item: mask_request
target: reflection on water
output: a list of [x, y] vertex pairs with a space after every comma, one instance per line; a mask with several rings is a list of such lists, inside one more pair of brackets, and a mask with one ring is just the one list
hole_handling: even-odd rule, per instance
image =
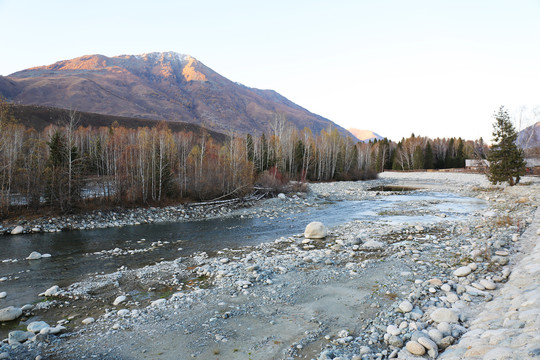
[[[278, 218], [247, 218], [235, 217], [175, 223], [153, 224], [104, 229], [0, 237], [0, 260], [17, 258], [17, 262], [0, 262], [0, 277], [19, 278], [0, 283], [0, 291], [8, 292], [8, 297], [0, 301], [0, 309], [10, 305], [19, 306], [37, 301], [37, 295], [53, 285], [66, 286], [96, 272], [112, 272], [123, 266], [130, 268], [140, 267], [164, 260], [170, 260], [199, 251], [211, 252], [226, 248], [236, 248], [248, 245], [255, 245], [281, 237], [301, 233], [310, 221], [321, 221], [329, 226], [355, 220], [413, 223], [430, 223], [445, 220], [458, 220], [484, 207], [485, 201], [451, 194], [412, 192], [407, 194], [384, 196], [369, 200], [328, 203], [318, 207], [306, 207], [301, 212], [292, 214], [285, 213]], [[157, 241], [169, 243], [150, 252], [109, 258], [92, 254], [96, 252], [118, 248], [134, 250], [147, 248]], [[399, 210], [414, 210], [418, 208], [444, 214], [446, 218], [430, 215], [400, 215]], [[25, 259], [33, 251], [52, 254], [51, 258], [30, 261]]]

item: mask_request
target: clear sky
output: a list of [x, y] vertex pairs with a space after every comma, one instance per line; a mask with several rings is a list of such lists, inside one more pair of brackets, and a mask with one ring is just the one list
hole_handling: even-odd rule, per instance
[[435, 137], [491, 138], [493, 115], [500, 105], [505, 105], [513, 115], [520, 107], [527, 107], [528, 123], [536, 106], [540, 110], [540, 0], [332, 0], [244, 1], [236, 0], [144, 1], [0, 0], [0, 75], [7, 75], [19, 70], [89, 54], [115, 55], [170, 51], [191, 55], [227, 78], [251, 87], [275, 90], [294, 102], [343, 126], [371, 130], [395, 140], [414, 134]]

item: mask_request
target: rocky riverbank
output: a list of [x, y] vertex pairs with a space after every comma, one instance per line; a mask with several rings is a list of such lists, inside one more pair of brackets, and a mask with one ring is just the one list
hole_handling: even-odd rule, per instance
[[163, 207], [135, 208], [119, 208], [114, 210], [100, 211], [93, 211], [85, 213], [52, 217], [41, 217], [29, 220], [11, 220], [0, 223], [0, 235], [15, 235], [33, 233], [55, 232], [75, 230], [87, 230], [136, 225], [157, 223], [187, 221], [198, 219], [226, 216], [236, 209], [253, 206], [257, 201], [257, 197], [249, 197], [244, 199], [237, 199], [237, 201], [219, 201], [204, 203], [192, 203]]
[[[444, 209], [430, 210], [438, 200], [411, 197], [393, 208], [390, 216], [433, 215], [438, 220], [418, 222], [356, 220], [330, 228], [325, 239], [307, 239], [301, 234], [252, 247], [224, 249], [213, 256], [202, 253], [137, 269], [123, 269], [111, 274], [99, 275], [65, 289], [58, 289], [42, 303], [21, 311], [30, 321], [36, 312], [63, 309], [65, 318], [50, 326], [45, 323], [35, 336], [36, 324], [0, 344], [0, 357], [17, 358], [35, 357], [67, 359], [80, 358], [123, 359], [135, 358], [266, 359], [297, 358], [314, 359], [459, 358], [465, 356], [480, 358], [499, 346], [506, 349], [525, 341], [528, 345], [520, 355], [533, 357], [538, 346], [538, 295], [538, 255], [522, 256], [524, 250], [539, 242], [537, 208], [540, 184], [536, 178], [524, 179], [525, 185], [513, 187], [490, 187], [483, 176], [466, 174], [410, 173], [389, 173], [374, 181], [312, 184], [307, 198], [296, 196], [266, 200], [250, 208], [234, 210], [237, 216], [271, 217], [284, 212], [293, 213], [328, 199], [379, 200], [390, 193], [383, 191], [366, 191], [371, 187], [394, 184], [419, 188], [423, 191], [445, 191], [482, 199], [487, 206], [470, 214], [463, 220], [447, 219]], [[482, 309], [506, 311], [506, 319], [482, 319]], [[158, 298], [132, 292], [136, 289], [160, 289]], [[524, 292], [520, 278], [536, 276]], [[485, 352], [472, 353], [470, 344]]]

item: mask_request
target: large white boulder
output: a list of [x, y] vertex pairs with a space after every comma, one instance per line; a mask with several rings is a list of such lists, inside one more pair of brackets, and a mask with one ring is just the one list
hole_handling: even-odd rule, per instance
[[327, 230], [325, 226], [320, 222], [311, 222], [306, 226], [305, 230], [304, 235], [306, 238], [315, 239], [320, 239], [325, 238], [327, 234]]
[[454, 271], [454, 275], [458, 277], [463, 277], [469, 275], [472, 271], [471, 267], [467, 266], [462, 266]]
[[46, 328], [48, 328], [50, 327], [46, 322], [42, 321], [35, 321], [28, 324], [27, 329], [27, 331], [34, 333], [37, 333]]
[[21, 316], [23, 311], [19, 308], [11, 306], [9, 306], [9, 307], [1, 309], [0, 310], [0, 322], [5, 321], [9, 321], [14, 320]]
[[126, 296], [122, 295], [120, 296], [119, 296], [114, 300], [113, 305], [116, 306], [120, 304], [125, 301], [127, 300]]
[[57, 285], [55, 285], [45, 291], [44, 293], [40, 293], [39, 296], [44, 296], [48, 297], [51, 296], [57, 296], [60, 291], [60, 287]]
[[460, 320], [457, 313], [451, 309], [445, 308], [437, 308], [437, 309], [433, 311], [430, 315], [430, 317], [434, 322], [439, 323], [445, 322], [448, 323], [456, 323]]
[[35, 251], [31, 253], [26, 259], [31, 260], [37, 260], [42, 258], [42, 255], [38, 252]]
[[25, 229], [21, 226], [16, 226], [11, 232], [12, 235], [21, 234], [24, 230]]

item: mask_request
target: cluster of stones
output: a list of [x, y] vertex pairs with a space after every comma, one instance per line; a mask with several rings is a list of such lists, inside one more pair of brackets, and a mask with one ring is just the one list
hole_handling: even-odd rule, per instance
[[183, 205], [158, 208], [153, 207], [149, 208], [125, 209], [105, 212], [103, 211], [96, 211], [84, 214], [42, 219], [23, 221], [19, 224], [0, 224], [0, 235], [5, 234], [16, 235], [30, 233], [57, 232], [65, 230], [75, 230], [96, 229], [155, 223], [172, 222], [205, 218], [227, 215], [240, 206], [244, 207], [253, 205], [253, 202], [226, 204], [218, 206], [195, 206]]

